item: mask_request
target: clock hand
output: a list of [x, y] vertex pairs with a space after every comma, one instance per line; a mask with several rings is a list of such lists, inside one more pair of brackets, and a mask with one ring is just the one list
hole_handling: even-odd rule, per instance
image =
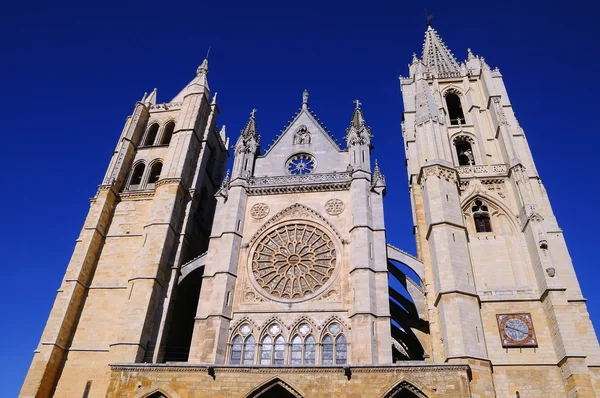
[[511, 329], [524, 334], [528, 334], [528, 332], [525, 332], [521, 330], [515, 328], [507, 325], [505, 325], [505, 328]]

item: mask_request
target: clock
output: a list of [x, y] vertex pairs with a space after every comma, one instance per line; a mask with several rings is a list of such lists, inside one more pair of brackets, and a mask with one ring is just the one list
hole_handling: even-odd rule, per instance
[[537, 343], [530, 313], [519, 313], [517, 314], [498, 314], [497, 318], [500, 335], [503, 347], [507, 348], [514, 347], [537, 347]]

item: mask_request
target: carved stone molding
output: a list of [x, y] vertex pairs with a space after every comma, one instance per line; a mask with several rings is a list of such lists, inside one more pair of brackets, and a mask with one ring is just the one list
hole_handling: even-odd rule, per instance
[[458, 183], [458, 178], [457, 171], [451, 168], [437, 165], [430, 166], [422, 167], [419, 179], [419, 184], [422, 186], [429, 177], [436, 177], [451, 182]]
[[265, 203], [257, 203], [252, 206], [250, 212], [251, 216], [255, 219], [261, 219], [265, 217], [269, 214], [270, 209], [268, 205]]
[[[236, 373], [253, 373], [266, 374], [289, 373], [344, 373], [344, 366], [278, 366], [274, 367], [253, 365], [249, 366], [215, 365], [211, 365], [217, 372]], [[457, 364], [453, 365], [439, 364], [427, 364], [423, 363], [423, 365], [413, 365], [409, 366], [403, 365], [365, 366], [352, 366], [352, 372], [357, 373], [401, 373], [454, 372], [470, 372], [469, 365]], [[153, 364], [131, 363], [119, 363], [115, 364], [110, 364], [111, 370], [118, 372], [199, 372], [206, 373], [208, 365], [188, 364]]]
[[303, 220], [312, 219], [320, 223], [327, 225], [334, 233], [341, 242], [342, 243], [346, 243], [333, 225], [317, 212], [301, 204], [297, 203], [296, 204], [289, 206], [272, 217], [254, 234], [250, 240], [249, 244], [251, 244], [266, 230], [277, 223], [287, 219], [298, 219]]
[[328, 200], [325, 204], [325, 210], [329, 215], [333, 215], [333, 216], [341, 214], [344, 210], [345, 208], [344, 204], [342, 200], [335, 198], [337, 199], [332, 199]]
[[163, 185], [172, 184], [178, 184], [181, 182], [181, 178], [163, 178], [165, 179], [161, 179], [155, 183], [155, 187], [158, 187]]

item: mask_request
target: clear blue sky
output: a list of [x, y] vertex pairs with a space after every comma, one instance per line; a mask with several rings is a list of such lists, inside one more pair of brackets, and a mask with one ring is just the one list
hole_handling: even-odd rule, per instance
[[600, 141], [597, 125], [600, 85], [598, 78], [598, 2], [575, 1], [556, 3], [525, 1], [480, 2], [470, 9], [467, 2], [454, 1], [404, 2], [306, 1], [240, 2], [147, 2], [71, 2], [10, 2], [4, 5], [0, 18], [1, 82], [0, 109], [4, 142], [4, 173], [0, 203], [3, 213], [0, 242], [4, 279], [0, 300], [2, 354], [1, 371], [5, 396], [16, 396], [33, 355], [89, 205], [88, 199], [95, 194], [127, 115], [143, 93], [157, 87], [159, 103], [169, 101], [192, 77], [211, 44], [209, 84], [213, 92], [219, 91], [220, 124], [227, 124], [229, 135], [235, 138], [252, 108], [257, 107], [258, 129], [267, 144], [300, 106], [302, 89], [310, 89], [310, 106], [340, 140], [350, 120], [354, 98], [359, 98], [374, 135], [374, 157], [378, 159], [389, 184], [385, 207], [389, 242], [415, 253], [400, 124], [402, 109], [398, 75], [406, 75], [412, 52], [420, 53], [425, 29], [424, 6], [436, 15], [433, 25], [460, 60], [465, 59], [467, 46], [502, 72], [519, 121], [524, 128], [570, 250], [594, 322], [600, 326], [600, 291], [595, 287], [600, 275], [597, 265], [598, 194], [597, 151]]

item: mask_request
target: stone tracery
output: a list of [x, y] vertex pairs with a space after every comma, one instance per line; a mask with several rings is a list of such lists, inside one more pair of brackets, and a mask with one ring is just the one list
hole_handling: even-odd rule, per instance
[[252, 259], [252, 273], [259, 286], [272, 296], [289, 299], [295, 299], [302, 298], [318, 291], [331, 277], [334, 271], [336, 263], [336, 251], [334, 243], [327, 233], [317, 227], [306, 224], [295, 223], [279, 227], [265, 235], [259, 242]]

